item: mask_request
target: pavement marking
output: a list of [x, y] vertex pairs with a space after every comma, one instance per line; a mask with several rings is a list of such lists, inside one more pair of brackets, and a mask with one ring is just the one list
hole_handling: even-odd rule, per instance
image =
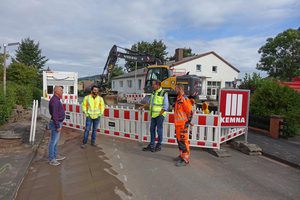
[[117, 155], [118, 159], [120, 159], [120, 157], [121, 156]]
[[121, 170], [123, 167], [122, 163], [121, 162], [120, 164]]
[[127, 181], [127, 178], [125, 174], [124, 176], [124, 180]]
[[8, 163], [6, 164], [2, 167], [0, 169], [0, 174], [2, 174], [7, 168], [6, 167], [7, 165], [9, 169], [11, 169], [11, 165]]
[[117, 151], [117, 148], [115, 148], [115, 151]]

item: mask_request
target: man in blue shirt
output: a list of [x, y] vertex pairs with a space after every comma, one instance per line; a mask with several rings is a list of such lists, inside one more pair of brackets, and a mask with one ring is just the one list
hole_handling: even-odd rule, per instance
[[59, 139], [60, 134], [63, 123], [63, 121], [65, 118], [65, 112], [62, 104], [60, 100], [61, 95], [62, 97], [63, 91], [62, 87], [58, 86], [57, 85], [54, 89], [54, 94], [49, 103], [49, 110], [51, 117], [50, 124], [49, 122], [49, 127], [51, 131], [51, 140], [49, 144], [49, 157], [50, 161], [49, 164], [55, 166], [61, 164], [57, 161], [65, 159], [65, 157], [63, 156], [58, 155], [57, 150], [57, 143]]
[[[157, 79], [152, 82], [153, 92], [150, 99], [149, 99], [147, 103], [138, 109], [142, 109], [150, 105], [149, 109], [150, 111], [149, 113], [151, 117], [151, 122], [150, 129], [151, 139], [150, 143], [147, 147], [143, 148], [143, 151], [149, 151], [156, 152], [161, 150], [163, 135], [163, 123], [169, 103], [168, 100], [168, 94], [161, 87], [161, 81]], [[158, 142], [156, 146], [155, 145], [155, 139], [156, 137], [155, 130], [157, 127], [158, 141]]]

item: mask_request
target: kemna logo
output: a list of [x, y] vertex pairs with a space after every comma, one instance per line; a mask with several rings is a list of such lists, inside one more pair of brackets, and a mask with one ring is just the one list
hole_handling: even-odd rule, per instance
[[225, 115], [225, 117], [222, 117], [222, 123], [236, 123], [234, 124], [241, 123], [245, 123], [245, 117], [242, 116], [243, 110], [243, 94], [235, 94], [227, 93], [226, 96]]

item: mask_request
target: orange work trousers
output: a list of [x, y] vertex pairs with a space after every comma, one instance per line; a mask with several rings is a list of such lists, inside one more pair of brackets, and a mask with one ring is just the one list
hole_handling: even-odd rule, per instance
[[175, 130], [178, 146], [180, 154], [180, 157], [187, 163], [189, 163], [189, 159], [190, 151], [188, 139], [188, 128], [184, 128], [186, 127], [183, 125], [178, 125], [180, 126], [175, 126]]

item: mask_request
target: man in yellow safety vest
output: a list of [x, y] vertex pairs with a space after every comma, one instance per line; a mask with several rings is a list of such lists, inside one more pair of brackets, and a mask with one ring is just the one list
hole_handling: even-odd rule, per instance
[[86, 124], [84, 134], [83, 144], [82, 144], [81, 148], [85, 148], [87, 145], [88, 138], [90, 129], [93, 123], [93, 128], [91, 138], [91, 145], [94, 146], [98, 146], [95, 142], [96, 138], [97, 128], [99, 124], [100, 120], [100, 115], [101, 117], [104, 111], [105, 107], [105, 105], [103, 99], [103, 98], [98, 95], [98, 89], [96, 86], [92, 86], [90, 95], [85, 96], [82, 105], [82, 109], [84, 113], [86, 116]]
[[[142, 109], [148, 106], [150, 106], [150, 111], [149, 113], [151, 117], [151, 122], [150, 129], [151, 139], [150, 143], [147, 147], [143, 148], [143, 151], [149, 151], [156, 152], [161, 150], [163, 135], [162, 130], [163, 132], [163, 123], [169, 103], [168, 102], [168, 93], [164, 91], [161, 87], [161, 81], [157, 79], [153, 80], [152, 84], [153, 90], [151, 97], [146, 104], [138, 108]], [[155, 139], [156, 137], [155, 130], [157, 127], [158, 141], [158, 142], [156, 146], [155, 145]]]

